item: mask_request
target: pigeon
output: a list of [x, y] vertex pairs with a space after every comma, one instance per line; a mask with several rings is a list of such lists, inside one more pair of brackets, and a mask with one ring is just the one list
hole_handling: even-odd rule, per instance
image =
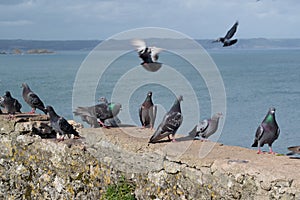
[[[107, 127], [119, 127], [120, 123], [121, 125], [121, 120], [119, 119], [117, 115], [112, 118], [109, 118], [105, 120], [104, 121], [104, 125]], [[109, 106], [113, 103], [110, 102], [110, 104], [107, 99], [105, 98], [107, 97], [100, 97], [99, 101], [98, 99], [99, 102], [108, 104]]]
[[225, 36], [226, 37], [221, 37], [218, 39], [212, 42], [221, 42], [223, 43], [223, 47], [231, 46], [231, 45], [235, 44], [238, 40], [236, 39], [230, 40], [236, 32], [237, 31], [238, 21], [235, 22], [235, 23], [227, 33]]
[[29, 113], [34, 114], [36, 109], [36, 108], [42, 111], [46, 114], [47, 114], [47, 110], [44, 105], [44, 104], [38, 96], [29, 88], [28, 84], [24, 83], [22, 83], [23, 90], [22, 95], [24, 100], [32, 109], [33, 110]]
[[181, 108], [180, 103], [183, 99], [183, 97], [181, 95], [177, 97], [173, 105], [170, 110], [166, 113], [162, 121], [158, 127], [157, 128], [155, 132], [152, 136], [149, 141], [149, 143], [153, 143], [157, 142], [161, 139], [167, 136], [168, 136], [169, 140], [171, 140], [170, 135], [172, 135], [172, 141], [174, 142], [176, 141], [174, 136], [176, 132], [182, 123], [183, 119], [183, 116], [181, 112]]
[[156, 116], [157, 110], [157, 106], [153, 104], [152, 99], [152, 93], [153, 92], [149, 91], [145, 100], [139, 109], [139, 116], [141, 123], [144, 128], [150, 126], [150, 129], [153, 129]]
[[206, 139], [212, 135], [216, 132], [218, 127], [219, 119], [222, 115], [222, 113], [217, 113], [213, 115], [211, 119], [206, 119], [202, 121], [197, 125], [196, 132], [195, 140], [199, 140], [200, 139], [200, 135], [203, 139]]
[[300, 154], [300, 146], [292, 146], [287, 148], [289, 149], [287, 150], [292, 151], [287, 154], [288, 155]]
[[256, 153], [260, 154], [262, 153], [260, 147], [262, 147], [265, 145], [263, 144], [268, 144], [270, 149], [269, 153], [274, 154], [273, 150], [272, 149], [272, 144], [278, 137], [280, 133], [280, 130], [276, 121], [275, 116], [275, 108], [271, 107], [268, 112], [266, 116], [262, 122], [257, 129], [254, 142], [252, 145], [252, 147], [258, 147], [258, 152]]
[[22, 106], [17, 99], [16, 99], [12, 97], [10, 92], [8, 91], [6, 91], [4, 96], [2, 97], [1, 98], [1, 103], [0, 103], [3, 108], [10, 114], [21, 113], [21, 110], [19, 110], [23, 107]]
[[141, 64], [146, 70], [154, 72], [158, 70], [162, 65], [162, 63], [157, 62], [157, 61], [159, 57], [159, 53], [163, 50], [162, 48], [154, 47], [147, 47], [145, 41], [138, 39], [134, 39], [136, 40], [132, 40], [132, 45], [135, 46], [138, 52], [139, 56], [143, 61]]
[[[105, 125], [105, 121], [108, 119], [113, 118], [118, 115], [121, 109], [121, 104], [117, 103], [110, 103], [100, 102], [102, 103], [93, 106], [85, 107], [78, 107], [73, 113], [77, 116], [81, 116], [81, 119], [91, 125], [91, 127], [95, 127], [93, 128], [99, 127], [99, 125], [104, 127], [108, 127], [107, 125], [108, 121]], [[117, 124], [113, 124], [114, 126]]]
[[46, 109], [49, 114], [51, 127], [60, 135], [59, 141], [64, 140], [64, 136], [67, 135], [70, 137], [71, 134], [75, 135], [74, 136], [74, 138], [79, 138], [79, 133], [74, 129], [72, 125], [70, 125], [66, 119], [58, 115], [57, 114], [54, 110], [52, 106], [47, 106]]

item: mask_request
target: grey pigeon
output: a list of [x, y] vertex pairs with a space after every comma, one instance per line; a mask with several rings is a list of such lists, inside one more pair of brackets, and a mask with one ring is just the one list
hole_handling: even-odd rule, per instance
[[300, 146], [292, 146], [287, 148], [289, 149], [287, 150], [292, 151], [287, 154], [288, 155], [300, 154]]
[[201, 138], [206, 139], [212, 135], [217, 131], [219, 120], [222, 115], [222, 113], [217, 113], [213, 115], [212, 118], [208, 119], [206, 119], [202, 121], [197, 125], [196, 132], [195, 140], [199, 140], [201, 135]]
[[1, 101], [1, 105], [7, 112], [8, 113], [10, 114], [21, 113], [21, 110], [22, 106], [17, 99], [16, 99], [12, 97], [10, 92], [8, 91], [6, 91], [4, 96], [0, 99], [2, 99]]
[[33, 110], [29, 113], [35, 113], [35, 110], [38, 109], [42, 111], [46, 114], [47, 114], [47, 111], [44, 105], [44, 104], [38, 96], [38, 95], [33, 92], [26, 83], [22, 83], [23, 90], [22, 95], [24, 100], [32, 109]]
[[234, 44], [238, 41], [237, 39], [229, 40], [233, 37], [237, 30], [238, 22], [237, 20], [235, 23], [227, 33], [225, 36], [226, 37], [221, 37], [214, 41], [215, 42], [221, 42], [223, 43], [223, 47], [225, 47], [230, 46]]
[[172, 140], [173, 142], [176, 141], [174, 136], [176, 132], [182, 123], [183, 119], [183, 115], [182, 115], [180, 103], [183, 99], [184, 98], [180, 95], [181, 96], [177, 97], [173, 105], [170, 110], [166, 113], [161, 123], [157, 128], [155, 132], [152, 136], [149, 141], [149, 143], [153, 143], [157, 142], [163, 138], [168, 136], [168, 137], [171, 141], [170, 136], [171, 134], [172, 136]]
[[138, 52], [139, 56], [143, 61], [141, 64], [146, 70], [154, 72], [158, 70], [162, 65], [161, 63], [157, 62], [157, 61], [159, 57], [159, 53], [163, 50], [162, 48], [154, 47], [147, 47], [145, 41], [138, 39], [134, 39], [136, 40], [132, 40], [132, 45], [135, 46]]
[[54, 110], [52, 106], [47, 106], [46, 109], [48, 113], [49, 113], [51, 126], [60, 136], [59, 140], [64, 140], [64, 136], [67, 135], [70, 137], [71, 133], [72, 134], [74, 135], [74, 139], [75, 137], [77, 138], [79, 137], [79, 133], [74, 129], [72, 125], [70, 125], [66, 119], [58, 115], [57, 114]]
[[269, 146], [270, 152], [268, 153], [274, 153], [272, 149], [272, 145], [273, 143], [278, 137], [280, 133], [280, 130], [276, 121], [275, 116], [275, 108], [271, 107], [268, 112], [264, 119], [257, 129], [254, 142], [252, 145], [252, 147], [258, 147], [258, 154], [262, 153], [260, 148], [264, 146], [264, 144], [268, 144]]
[[[104, 121], [104, 125], [107, 127], [119, 127], [120, 123], [121, 125], [121, 120], [119, 119], [117, 115], [112, 118], [109, 118], [105, 120]], [[112, 103], [112, 102], [109, 103], [106, 97], [100, 97], [99, 102], [108, 104], [109, 107]]]
[[99, 125], [104, 127], [108, 127], [105, 124], [105, 120], [112, 118], [114, 118], [120, 112], [121, 108], [121, 104], [117, 103], [106, 103], [102, 102], [102, 103], [93, 106], [85, 107], [77, 107], [77, 109], [73, 112], [75, 115], [76, 116], [81, 116], [81, 119], [91, 125], [91, 127], [99, 127]]
[[150, 126], [151, 129], [153, 129], [156, 117], [157, 111], [157, 106], [153, 104], [152, 97], [152, 93], [153, 92], [149, 91], [145, 100], [139, 109], [139, 116], [141, 123], [144, 128]]

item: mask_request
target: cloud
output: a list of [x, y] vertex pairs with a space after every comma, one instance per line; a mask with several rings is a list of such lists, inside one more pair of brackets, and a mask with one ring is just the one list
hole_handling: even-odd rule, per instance
[[[251, 37], [296, 37], [300, 20], [298, 13], [300, 9], [300, 1], [296, 0], [262, 0], [258, 2], [255, 0], [227, 0], [225, 4], [223, 0], [187, 0], [183, 1], [179, 0], [139, 0], [141, 1], [129, 0], [125, 1], [121, 0], [54, 0], [50, 1], [44, 0], [20, 0], [0, 1], [0, 28], [6, 28], [5, 33], [0, 31], [0, 38], [5, 38], [10, 31], [10, 36], [21, 38], [25, 38], [22, 34], [37, 38], [46, 37], [50, 39], [68, 38], [73, 39], [104, 39], [116, 33], [130, 29], [153, 26], [174, 29], [195, 38], [214, 38], [223, 35], [227, 30], [237, 19], [241, 22], [236, 36], [244, 38]], [[281, 32], [281, 28], [291, 31]], [[17, 31], [14, 27], [23, 27]]]

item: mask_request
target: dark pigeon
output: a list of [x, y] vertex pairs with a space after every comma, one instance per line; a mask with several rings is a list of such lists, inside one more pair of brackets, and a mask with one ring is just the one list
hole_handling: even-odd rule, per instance
[[238, 41], [237, 39], [229, 40], [233, 37], [237, 30], [238, 22], [237, 20], [235, 23], [227, 33], [225, 36], [226, 37], [221, 37], [213, 42], [221, 42], [223, 43], [223, 47], [225, 47], [230, 46], [234, 44]]
[[264, 144], [268, 144], [269, 145], [270, 153], [274, 154], [272, 147], [273, 142], [277, 139], [280, 133], [280, 130], [276, 121], [275, 116], [275, 108], [271, 107], [273, 108], [270, 108], [266, 116], [260, 125], [257, 129], [254, 142], [252, 145], [252, 147], [258, 147], [258, 154], [262, 153], [260, 148], [264, 146]]
[[132, 45], [135, 46], [138, 52], [139, 56], [143, 61], [141, 64], [146, 70], [153, 72], [159, 70], [162, 65], [162, 63], [157, 62], [157, 61], [159, 57], [159, 53], [164, 49], [155, 47], [147, 47], [145, 41], [138, 39], [134, 39], [136, 40], [132, 40]]
[[54, 110], [52, 106], [47, 106], [46, 109], [49, 114], [50, 118], [51, 127], [60, 135], [60, 138], [57, 140], [64, 140], [64, 136], [67, 135], [70, 137], [70, 135], [74, 135], [74, 138], [79, 138], [79, 133], [74, 129], [72, 125], [70, 125], [66, 119], [58, 115], [57, 114]]
[[[194, 139], [197, 140], [201, 139], [202, 138], [205, 139], [206, 139], [212, 135], [217, 131], [219, 120], [222, 115], [222, 113], [217, 113], [213, 115], [212, 118], [208, 119], [206, 119], [200, 122], [197, 127], [196, 131], [196, 135]], [[200, 135], [201, 137], [200, 139]]]
[[4, 96], [0, 99], [2, 99], [1, 101], [1, 105], [7, 112], [8, 113], [10, 114], [21, 113], [21, 110], [22, 106], [17, 99], [16, 99], [12, 97], [10, 92], [8, 91], [6, 91]]
[[163, 119], [161, 123], [156, 130], [152, 137], [150, 138], [149, 143], [155, 143], [164, 138], [168, 136], [169, 140], [171, 140], [170, 137], [171, 134], [172, 136], [172, 140], [173, 142], [176, 141], [174, 136], [176, 132], [182, 123], [183, 119], [183, 115], [182, 115], [180, 103], [183, 99], [184, 98], [180, 95], [181, 96], [177, 97], [173, 105], [169, 111], [166, 114]]
[[91, 127], [95, 127], [95, 128], [100, 126], [107, 127], [105, 124], [105, 120], [112, 118], [115, 118], [113, 117], [117, 116], [121, 109], [121, 104], [117, 103], [104, 103], [104, 102], [94, 106], [86, 107], [79, 107], [73, 112], [75, 115], [76, 116], [81, 116], [81, 119], [91, 125]]
[[300, 146], [292, 146], [287, 148], [289, 149], [287, 150], [292, 151], [290, 152], [286, 155], [291, 155], [300, 154]]
[[153, 129], [156, 117], [157, 111], [157, 106], [153, 104], [152, 97], [152, 93], [153, 92], [149, 91], [145, 100], [139, 109], [139, 115], [140, 121], [143, 127], [149, 127], [152, 129]]
[[22, 84], [23, 90], [22, 95], [24, 100], [32, 109], [32, 111], [30, 113], [34, 114], [36, 109], [38, 109], [42, 111], [46, 114], [47, 114], [47, 110], [44, 105], [44, 104], [41, 100], [29, 87], [26, 83], [24, 83]]
[[[117, 115], [112, 118], [109, 118], [105, 120], [104, 121], [104, 125], [107, 127], [119, 127], [120, 123], [121, 125], [121, 120], [119, 119]], [[112, 102], [109, 103], [107, 99], [105, 98], [107, 97], [100, 97], [99, 102], [108, 104], [109, 107], [112, 103]]]

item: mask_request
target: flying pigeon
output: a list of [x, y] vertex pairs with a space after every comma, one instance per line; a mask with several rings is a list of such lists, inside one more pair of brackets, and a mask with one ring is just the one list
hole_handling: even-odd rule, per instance
[[292, 146], [287, 148], [289, 149], [287, 150], [292, 151], [287, 154], [288, 155], [300, 154], [300, 146]]
[[172, 141], [174, 142], [176, 141], [174, 136], [176, 132], [182, 123], [183, 119], [183, 116], [181, 112], [181, 108], [180, 103], [183, 99], [183, 97], [181, 95], [177, 97], [173, 105], [169, 111], [166, 114], [163, 119], [161, 123], [157, 128], [155, 132], [151, 138], [150, 137], [149, 143], [154, 143], [167, 136], [171, 141], [170, 136], [171, 134], [172, 136]]
[[278, 137], [280, 133], [280, 130], [276, 121], [275, 116], [275, 108], [271, 107], [268, 112], [266, 116], [262, 122], [257, 129], [254, 142], [252, 145], [252, 147], [258, 147], [258, 154], [262, 153], [260, 147], [263, 147], [265, 143], [269, 145], [270, 153], [274, 154], [273, 150], [272, 149], [272, 144]]
[[222, 113], [217, 113], [213, 115], [211, 119], [206, 119], [200, 122], [197, 126], [195, 140], [199, 140], [200, 139], [200, 135], [203, 139], [206, 139], [212, 135], [216, 132], [218, 127], [219, 119], [222, 115]]
[[3, 108], [10, 114], [21, 113], [21, 110], [19, 110], [23, 107], [22, 106], [17, 99], [16, 99], [12, 97], [10, 92], [8, 91], [6, 91], [4, 96], [2, 97], [1, 98], [1, 103], [0, 103]]
[[28, 84], [24, 83], [22, 83], [23, 90], [22, 95], [24, 100], [32, 109], [33, 110], [29, 113], [34, 114], [36, 109], [36, 108], [42, 111], [46, 114], [47, 114], [47, 111], [44, 105], [44, 104], [38, 96], [29, 88]]
[[46, 109], [49, 114], [50, 118], [50, 122], [51, 126], [60, 136], [59, 141], [64, 140], [64, 136], [67, 135], [70, 137], [71, 134], [73, 134], [75, 139], [79, 137], [79, 133], [74, 129], [72, 125], [70, 125], [66, 119], [58, 115], [57, 114], [54, 110], [52, 106], [47, 106]]
[[149, 91], [145, 100], [139, 109], [139, 116], [141, 123], [144, 128], [150, 126], [151, 129], [153, 129], [156, 116], [157, 110], [157, 106], [153, 104], [152, 97], [152, 93], [153, 92]]
[[[115, 117], [120, 112], [121, 108], [121, 104], [117, 103], [101, 103], [96, 105], [88, 107], [79, 107], [73, 112], [75, 115], [76, 116], [81, 116], [81, 119], [91, 125], [91, 127], [99, 127], [100, 124], [100, 126], [107, 127], [105, 123], [105, 120]], [[99, 124], [98, 126], [97, 123]]]
[[226, 37], [221, 37], [213, 42], [221, 42], [223, 43], [223, 47], [230, 46], [234, 44], [239, 40], [236, 39], [230, 40], [233, 36], [237, 30], [238, 22], [237, 20], [235, 23], [227, 33], [225, 36]]
[[138, 39], [134, 39], [136, 40], [132, 40], [132, 45], [135, 46], [138, 52], [139, 56], [143, 61], [141, 64], [146, 70], [154, 72], [158, 70], [162, 65], [162, 63], [157, 62], [157, 61], [159, 57], [159, 53], [163, 50], [162, 48], [154, 47], [147, 47], [145, 41]]

